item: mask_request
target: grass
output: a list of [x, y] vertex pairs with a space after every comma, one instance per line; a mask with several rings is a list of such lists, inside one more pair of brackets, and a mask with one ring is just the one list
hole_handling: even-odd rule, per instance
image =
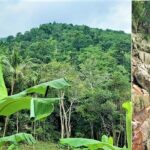
[[36, 144], [32, 145], [22, 145], [20, 146], [20, 150], [62, 150], [61, 147], [60, 149], [58, 144], [55, 144], [51, 142], [37, 142]]

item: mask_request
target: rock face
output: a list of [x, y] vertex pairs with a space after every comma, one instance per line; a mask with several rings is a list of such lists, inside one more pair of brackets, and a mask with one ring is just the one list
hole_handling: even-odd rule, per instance
[[139, 34], [133, 34], [132, 37], [132, 85], [132, 100], [134, 105], [133, 122], [133, 131], [134, 129], [133, 136], [133, 150], [150, 150], [150, 43], [146, 42], [148, 41], [143, 40], [144, 38]]

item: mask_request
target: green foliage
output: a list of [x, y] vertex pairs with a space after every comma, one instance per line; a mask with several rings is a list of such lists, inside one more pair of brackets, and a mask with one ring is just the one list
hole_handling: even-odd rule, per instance
[[[123, 139], [125, 139], [125, 134], [124, 130], [125, 126], [125, 114], [122, 110], [121, 105], [125, 100], [130, 98], [130, 44], [130, 35], [121, 31], [105, 30], [98, 29], [85, 26], [81, 26], [69, 24], [51, 23], [42, 25], [38, 28], [34, 28], [24, 33], [18, 33], [15, 37], [11, 36], [0, 41], [0, 53], [6, 56], [2, 63], [3, 67], [3, 73], [9, 96], [12, 92], [15, 95], [21, 91], [25, 91], [17, 95], [28, 97], [58, 97], [60, 94], [60, 89], [56, 90], [52, 87], [49, 88], [47, 94], [45, 95], [46, 85], [43, 85], [35, 87], [34, 86], [56, 79], [64, 78], [70, 83], [71, 87], [61, 89], [61, 92], [65, 92], [64, 99], [64, 105], [68, 116], [71, 105], [71, 117], [70, 122], [71, 132], [71, 136], [75, 136], [98, 139], [104, 134], [113, 135], [114, 145], [122, 147]], [[60, 137], [60, 109], [57, 104], [53, 114], [45, 119], [36, 121], [35, 135], [37, 139], [44, 140], [53, 140], [57, 141]], [[18, 117], [19, 123], [19, 131], [33, 133], [34, 128], [30, 121], [28, 115], [29, 111], [23, 110]], [[13, 114], [9, 120], [7, 132], [8, 135], [17, 132], [14, 130], [16, 127], [16, 118]], [[43, 110], [46, 106], [46, 101], [42, 101], [45, 105], [43, 103]], [[2, 129], [4, 126], [3, 122], [0, 122]], [[49, 110], [52, 110], [51, 105]], [[28, 89], [28, 93], [26, 90], [23, 89]], [[29, 87], [34, 87], [30, 89]]]
[[28, 145], [34, 144], [36, 143], [34, 138], [33, 138], [31, 134], [23, 133], [19, 133], [14, 135], [3, 137], [4, 138], [0, 138], [0, 147], [2, 147], [8, 144], [9, 145], [7, 149], [8, 150], [15, 150], [19, 145], [19, 144], [23, 142], [23, 143], [30, 144]]
[[131, 101], [123, 103], [122, 107], [126, 110], [126, 131], [127, 135], [128, 149], [131, 150], [132, 148], [132, 102]]
[[145, 10], [144, 5], [144, 1], [133, 1], [132, 5], [133, 3], [133, 7], [131, 8], [133, 8], [132, 12], [133, 10], [132, 17], [133, 21], [132, 19], [133, 22], [133, 28], [137, 33], [137, 29], [141, 21], [142, 19], [143, 21], [144, 15], [144, 10], [145, 12], [144, 8]]
[[28, 88], [25, 90], [19, 93], [12, 96], [12, 97], [16, 97], [25, 96], [29, 94], [34, 94], [34, 93], [43, 95], [43, 97], [46, 93], [47, 88], [52, 88], [57, 89], [59, 90], [68, 86], [70, 85], [64, 80], [66, 79], [60, 78], [62, 79], [58, 79], [51, 81], [39, 84], [40, 85], [36, 85], [32, 87]]
[[99, 143], [99, 141], [91, 139], [77, 138], [64, 138], [66, 139], [62, 139], [61, 138], [60, 143], [65, 145], [66, 144], [67, 144], [72, 147], [74, 148], [83, 147], [85, 147], [83, 146], [87, 147], [87, 145], [91, 144], [95, 144]]
[[1, 63], [0, 64], [0, 100], [8, 96], [7, 90], [5, 84], [3, 77], [3, 75]]
[[103, 135], [101, 141], [103, 142], [110, 143], [108, 144], [113, 145], [113, 138], [111, 137], [109, 137], [105, 135]]
[[100, 149], [107, 150], [128, 150], [125, 148], [121, 148], [114, 146], [113, 145], [112, 141], [112, 137], [107, 137], [105, 134], [104, 136], [103, 134], [102, 139], [103, 140], [99, 141], [91, 139], [79, 138], [70, 138], [62, 139], [61, 138], [60, 143], [64, 145], [69, 145], [72, 149], [81, 148], [83, 150], [86, 148], [90, 150], [96, 150]]
[[109, 137], [105, 135], [103, 135], [101, 141], [93, 140], [94, 139], [77, 138], [70, 138], [62, 139], [61, 138], [60, 143], [64, 145], [68, 145], [73, 148], [79, 148], [84, 149], [84, 147], [89, 148], [89, 150], [96, 150], [100, 149], [107, 150], [131, 150], [132, 148], [132, 123], [131, 125], [132, 119], [132, 102], [130, 101], [128, 102], [123, 103], [122, 107], [126, 110], [126, 130], [127, 136], [128, 148], [120, 148], [113, 145], [113, 138], [111, 137]]
[[60, 79], [59, 79], [51, 81], [37, 85], [27, 89], [21, 93], [26, 93], [27, 94], [34, 93], [43, 94], [43, 96], [46, 92], [47, 87], [58, 89], [61, 89], [67, 86], [69, 86], [69, 84], [65, 81], [66, 80], [62, 78]]
[[[61, 89], [65, 87], [70, 85], [63, 79], [58, 79], [56, 80], [55, 80], [40, 84], [29, 88], [20, 93], [16, 94], [17, 95], [8, 96], [0, 100], [0, 115], [7, 116], [9, 116], [20, 110], [25, 109], [29, 109], [30, 111], [30, 117], [35, 118], [35, 120], [41, 119], [46, 117], [52, 113], [54, 109], [54, 105], [53, 104], [57, 101], [59, 101], [59, 98], [52, 98], [54, 99], [48, 98], [34, 98], [30, 96], [27, 95], [30, 94], [36, 93], [45, 95], [47, 88], [50, 87], [57, 89]], [[2, 76], [2, 80], [3, 82], [3, 78]]]
[[48, 116], [53, 112], [54, 108], [54, 103], [58, 102], [59, 99], [57, 98], [34, 98], [27, 96], [29, 97], [18, 97], [12, 96], [14, 97], [9, 96], [11, 97], [7, 97], [0, 101], [0, 115], [7, 116], [9, 116], [21, 110], [30, 110], [30, 117], [36, 119], [34, 120], [38, 120], [44, 118]]
[[[9, 96], [6, 95], [7, 90], [5, 86], [5, 83], [3, 77], [2, 68], [0, 64], [0, 82], [2, 83], [0, 86], [0, 88], [4, 94], [2, 92], [1, 97], [3, 99], [0, 99], [0, 115], [9, 116], [20, 110], [25, 109], [29, 109], [30, 111], [30, 116], [31, 118], [35, 118], [35, 120], [37, 120], [45, 118], [52, 113], [54, 109], [54, 105], [53, 105], [55, 102], [61, 100], [58, 98], [34, 98], [30, 96], [27, 95], [30, 94], [35, 94], [33, 93], [41, 94], [45, 95], [46, 94], [49, 87], [57, 89], [61, 89], [65, 87], [70, 85], [63, 79], [60, 79], [51, 81], [34, 86], [27, 89], [22, 92], [15, 95]], [[19, 142], [25, 141], [30, 144], [35, 142], [34, 137], [33, 139], [32, 135], [23, 133], [19, 133], [8, 137], [4, 137], [0, 139], [0, 147], [1, 147], [9, 142], [13, 143], [8, 147], [8, 150], [12, 150], [15, 149]]]
[[138, 33], [142, 33], [148, 35], [150, 33], [149, 26], [150, 20], [149, 22], [150, 9], [150, 5], [149, 1], [133, 1], [132, 4], [132, 11], [134, 12], [132, 12], [133, 32]]
[[56, 103], [58, 103], [60, 99], [58, 98], [53, 98], [49, 99], [47, 98], [43, 99], [39, 98], [32, 98], [31, 102], [30, 111], [30, 117], [35, 119], [36, 120], [42, 119], [45, 118], [51, 114], [54, 110], [54, 103], [58, 102]]

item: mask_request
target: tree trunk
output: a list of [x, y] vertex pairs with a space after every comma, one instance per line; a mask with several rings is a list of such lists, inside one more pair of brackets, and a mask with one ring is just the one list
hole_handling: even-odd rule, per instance
[[34, 137], [36, 140], [36, 122], [33, 122], [33, 133], [34, 131], [33, 135], [34, 133]]
[[[19, 133], [19, 112], [17, 112], [16, 115], [16, 133]], [[14, 79], [11, 86], [11, 94], [12, 96], [14, 92], [15, 82], [17, 77], [15, 76], [14, 75]]]
[[61, 93], [61, 105], [63, 114], [64, 122], [65, 129], [66, 133], [66, 136], [69, 137], [68, 123], [68, 120], [65, 108], [64, 103], [64, 93]]
[[121, 132], [119, 130], [117, 138], [117, 147], [119, 145], [119, 141]]
[[105, 123], [104, 118], [103, 119], [102, 115], [100, 115], [101, 121], [102, 119], [103, 126], [105, 130], [106, 133], [108, 133], [107, 127]]
[[59, 114], [60, 112], [60, 116], [61, 128], [61, 138], [64, 138], [64, 131], [65, 133], [64, 128], [64, 120], [62, 106], [62, 101], [64, 98], [64, 94], [63, 96], [61, 91], [60, 96], [60, 103], [59, 104], [60, 110]]
[[60, 112], [60, 116], [61, 128], [61, 138], [64, 138], [64, 121], [62, 113], [61, 100], [60, 101], [60, 105], [59, 103], [60, 110], [59, 114]]
[[61, 97], [59, 105], [60, 105], [60, 113], [59, 111], [60, 115], [61, 129], [61, 138], [67, 137], [68, 139], [71, 135], [71, 118], [72, 110], [72, 106], [74, 102], [75, 101], [71, 101], [70, 104], [70, 105], [68, 109], [69, 110], [66, 110], [64, 102], [64, 92], [61, 91], [60, 93], [60, 97]]
[[91, 135], [92, 140], [94, 137], [94, 130], [93, 123], [91, 121], [90, 123]]
[[71, 102], [68, 114], [68, 128], [69, 132], [68, 130], [69, 134], [69, 138], [71, 135], [71, 119], [72, 109], [73, 101], [71, 101]]
[[[3, 134], [3, 138], [6, 134], [7, 128], [9, 118], [8, 115], [5, 119], [4, 129]], [[14, 90], [15, 80], [13, 80], [11, 86], [11, 91], [10, 95], [13, 95]]]
[[116, 131], [113, 125], [112, 131], [114, 142], [114, 144], [118, 143], [116, 141]]
[[17, 112], [16, 117], [16, 129], [17, 131], [15, 132], [19, 133], [19, 112]]
[[5, 137], [7, 129], [7, 127], [9, 118], [8, 115], [5, 119], [4, 131], [3, 132], [3, 137]]
[[12, 82], [11, 89], [11, 91], [10, 95], [13, 95], [15, 83], [15, 78]]

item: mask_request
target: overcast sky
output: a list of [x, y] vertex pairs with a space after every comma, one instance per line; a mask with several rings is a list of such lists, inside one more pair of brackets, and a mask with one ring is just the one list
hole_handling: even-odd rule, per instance
[[65, 23], [79, 24], [79, 25], [83, 24], [87, 25], [91, 27], [95, 27], [99, 28], [106, 29], [122, 30], [128, 33], [132, 32], [131, 31], [131, 0], [0, 0], [0, 37], [5, 37], [9, 35], [14, 35], [19, 32], [23, 32], [29, 30], [33, 27], [37, 27], [41, 24], [52, 22]]

